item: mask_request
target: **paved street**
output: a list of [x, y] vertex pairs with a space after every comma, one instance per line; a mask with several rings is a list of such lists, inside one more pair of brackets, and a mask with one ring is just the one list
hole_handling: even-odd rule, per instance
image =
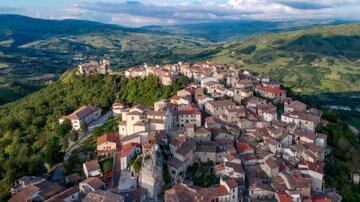
[[110, 110], [98, 119], [90, 123], [89, 122], [88, 128], [88, 132], [86, 133], [92, 135], [92, 131], [94, 127], [103, 125], [104, 122], [108, 120], [111, 116], [112, 115], [112, 111]]
[[90, 137], [91, 137], [92, 133], [94, 127], [103, 125], [105, 121], [106, 121], [110, 118], [112, 113], [111, 110], [110, 110], [98, 119], [92, 122], [88, 125], [88, 130], [86, 134], [79, 132], [79, 138], [80, 138], [76, 143], [72, 145], [70, 149], [68, 149], [68, 150], [64, 156], [64, 161], [68, 161], [71, 154], [79, 145]]

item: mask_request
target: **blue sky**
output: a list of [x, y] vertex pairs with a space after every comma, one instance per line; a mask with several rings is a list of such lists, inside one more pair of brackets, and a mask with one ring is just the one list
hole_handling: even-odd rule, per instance
[[70, 19], [68, 18], [90, 20], [135, 27], [147, 25], [167, 25], [230, 20], [241, 20], [245, 19], [268, 20], [307, 19], [329, 19], [360, 20], [360, 0], [206, 0], [186, 0], [182, 1], [176, 0], [135, 0], [131, 1], [117, 0], [10, 0], [0, 0], [0, 13], [7, 13], [20, 14], [34, 17], [50, 19]]

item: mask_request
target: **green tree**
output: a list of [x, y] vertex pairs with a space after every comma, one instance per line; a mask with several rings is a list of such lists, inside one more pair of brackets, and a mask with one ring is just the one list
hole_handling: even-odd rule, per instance
[[86, 122], [84, 121], [83, 123], [82, 121], [80, 127], [83, 132], [86, 133], [87, 133], [88, 130], [88, 126]]
[[63, 154], [62, 149], [62, 148], [60, 144], [59, 143], [59, 138], [55, 136], [52, 136], [48, 141], [45, 148], [44, 156], [47, 162], [52, 166], [58, 163], [63, 161], [64, 152]]

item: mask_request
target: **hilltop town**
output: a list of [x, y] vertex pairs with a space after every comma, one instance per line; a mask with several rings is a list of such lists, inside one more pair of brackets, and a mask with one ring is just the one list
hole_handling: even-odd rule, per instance
[[[322, 118], [322, 112], [288, 96], [286, 90], [278, 83], [272, 80], [270, 75], [256, 73], [246, 70], [242, 70], [232, 65], [225, 65], [215, 62], [189, 64], [180, 62], [175, 64], [151, 66], [146, 64], [140, 67], [130, 68], [120, 73], [109, 70], [109, 60], [79, 65], [77, 74], [121, 74], [128, 79], [157, 75], [162, 85], [169, 85], [182, 75], [191, 79], [191, 83], [168, 99], [157, 100], [152, 106], [139, 105], [129, 106], [120, 100], [113, 102], [111, 116], [121, 117], [116, 131], [103, 134], [97, 138], [96, 157], [82, 165], [84, 173], [74, 173], [65, 177], [67, 187], [39, 176], [23, 176], [11, 190], [12, 197], [10, 201], [172, 201], [222, 201], [226, 202], [245, 201], [330, 201], [337, 202], [342, 200], [341, 195], [324, 183], [324, 160], [330, 149], [327, 145], [327, 134], [317, 133], [315, 128], [321, 123], [326, 124]], [[69, 122], [74, 130], [82, 134], [82, 129], [101, 118], [101, 109], [96, 106], [83, 106], [70, 114], [59, 117], [59, 123]], [[112, 170], [104, 173], [98, 161], [112, 157]]]

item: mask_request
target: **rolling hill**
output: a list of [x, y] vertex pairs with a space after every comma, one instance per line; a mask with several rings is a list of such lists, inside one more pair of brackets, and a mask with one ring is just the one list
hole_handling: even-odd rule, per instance
[[212, 54], [217, 50], [213, 48], [209, 48], [210, 43], [205, 40], [186, 36], [176, 36], [139, 29], [134, 29], [88, 21], [74, 20], [49, 20], [37, 19], [16, 15], [0, 15], [0, 104], [15, 100], [38, 88], [46, 82], [56, 80], [64, 72], [68, 69], [76, 66], [80, 61], [107, 57], [111, 58], [112, 66], [118, 68], [132, 66], [141, 64], [145, 62], [150, 63], [163, 63], [176, 62], [180, 60], [193, 60], [202, 59]]
[[216, 54], [212, 60], [221, 61], [227, 63], [236, 63], [242, 68], [249, 69], [260, 72], [266, 72], [292, 90], [306, 97], [315, 104], [327, 105], [330, 104], [347, 105], [355, 108], [360, 106], [359, 98], [360, 94], [360, 24], [346, 24], [348, 25], [326, 26], [319, 26], [309, 29], [272, 34], [256, 36], [242, 42], [225, 44], [222, 51]]

